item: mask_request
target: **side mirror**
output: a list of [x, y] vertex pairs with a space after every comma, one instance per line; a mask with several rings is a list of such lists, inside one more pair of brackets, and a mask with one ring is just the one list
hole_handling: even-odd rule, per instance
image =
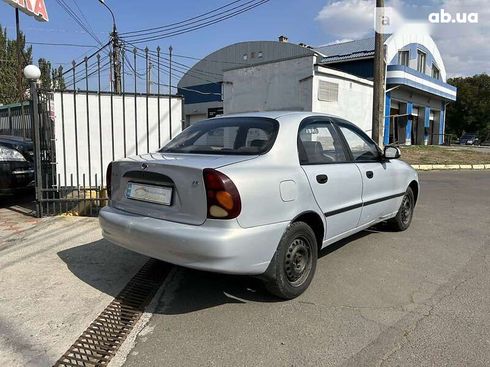
[[400, 158], [401, 154], [400, 150], [398, 147], [390, 146], [385, 146], [384, 149], [384, 155], [383, 153], [384, 158], [389, 159], [396, 159]]

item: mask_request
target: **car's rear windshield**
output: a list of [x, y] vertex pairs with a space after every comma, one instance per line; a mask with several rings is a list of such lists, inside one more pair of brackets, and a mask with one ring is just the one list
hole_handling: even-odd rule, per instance
[[186, 129], [160, 150], [160, 152], [169, 153], [221, 154], [236, 155], [258, 155], [263, 154], [271, 149], [275, 141], [279, 127], [278, 121], [272, 119], [257, 117], [234, 117], [230, 118], [221, 118], [201, 121], [197, 122]]

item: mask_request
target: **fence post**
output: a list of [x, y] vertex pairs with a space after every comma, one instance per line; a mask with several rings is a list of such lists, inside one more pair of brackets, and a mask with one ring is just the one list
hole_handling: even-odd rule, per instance
[[36, 209], [36, 213], [37, 217], [42, 217], [42, 209], [41, 204], [42, 196], [42, 192], [41, 188], [42, 184], [42, 174], [40, 138], [40, 130], [39, 107], [39, 101], [36, 80], [30, 79], [30, 85], [31, 101], [32, 105], [31, 108], [33, 120], [32, 129], [33, 127], [33, 143], [35, 171], [35, 189]]
[[9, 131], [9, 135], [13, 135], [12, 122], [12, 118], [11, 107], [9, 106], [7, 111], [8, 113], [8, 119]]

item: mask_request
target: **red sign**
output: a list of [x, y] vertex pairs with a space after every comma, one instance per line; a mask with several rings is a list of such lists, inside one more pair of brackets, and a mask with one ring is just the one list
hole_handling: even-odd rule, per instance
[[47, 22], [49, 20], [45, 2], [44, 0], [3, 0], [7, 3], [17, 8], [26, 14], [34, 17], [38, 20]]

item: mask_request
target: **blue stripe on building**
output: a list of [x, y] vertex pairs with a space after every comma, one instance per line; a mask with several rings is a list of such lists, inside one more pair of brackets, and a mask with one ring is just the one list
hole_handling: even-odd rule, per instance
[[429, 141], [430, 137], [429, 138], [430, 120], [430, 107], [428, 106], [425, 107], [424, 126], [424, 144], [427, 145]]
[[406, 142], [407, 144], [411, 144], [411, 142], [412, 136], [411, 138], [412, 132], [412, 124], [413, 122], [411, 116], [413, 112], [413, 103], [411, 102], [407, 102], [407, 112], [406, 112], [408, 116], [406, 128]]
[[387, 91], [386, 95], [385, 110], [385, 116], [384, 137], [384, 144], [387, 145], [390, 143], [390, 126], [391, 120], [390, 116], [391, 104], [391, 93]]
[[439, 140], [439, 144], [443, 144], [444, 142], [444, 135], [443, 135], [445, 131], [445, 110], [446, 106], [445, 101], [441, 101], [440, 121], [439, 132], [440, 133]]

